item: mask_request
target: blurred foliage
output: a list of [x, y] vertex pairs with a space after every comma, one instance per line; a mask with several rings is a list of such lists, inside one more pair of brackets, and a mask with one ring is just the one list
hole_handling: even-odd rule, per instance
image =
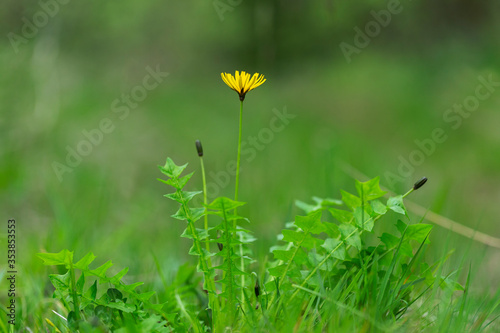
[[[0, 13], [0, 112], [0, 198], [2, 211], [22, 222], [20, 241], [28, 250], [21, 253], [25, 267], [41, 269], [32, 255], [42, 249], [55, 252], [68, 247], [82, 256], [89, 248], [104, 257], [120, 258], [138, 274], [141, 268], [154, 267], [148, 251], [184, 253], [188, 245], [177, 240], [183, 228], [170, 220], [175, 208], [162, 200], [163, 189], [156, 181], [158, 164], [162, 164], [167, 155], [182, 163], [198, 164], [194, 141], [201, 138], [205, 149], [207, 172], [217, 174], [236, 155], [238, 97], [220, 81], [220, 72], [239, 70], [264, 73], [269, 80], [246, 100], [244, 138], [257, 135], [262, 128], [269, 126], [275, 108], [298, 116], [250, 161], [242, 165], [240, 195], [257, 235], [264, 243], [297, 213], [292, 202], [312, 196], [334, 196], [341, 187], [350, 187], [351, 181], [335, 162], [342, 159], [370, 176], [383, 175], [388, 170], [396, 172], [399, 162], [416, 148], [414, 140], [422, 140], [443, 123], [443, 112], [475, 91], [478, 75], [499, 77], [500, 53], [500, 3], [496, 1], [401, 1], [402, 11], [348, 64], [339, 46], [342, 42], [353, 43], [356, 27], [363, 29], [373, 18], [372, 12], [387, 9], [388, 1], [252, 1], [220, 0], [228, 9], [221, 16], [213, 2], [165, 1], [80, 2], [68, 0], [23, 1], [5, 0]], [[496, 220], [500, 196], [499, 113], [500, 93], [496, 92], [457, 131], [446, 130], [449, 137], [412, 175], [393, 187], [401, 193], [423, 175], [430, 177], [428, 188], [416, 195], [414, 200], [443, 214], [494, 235], [500, 233]], [[104, 117], [112, 120], [115, 127], [60, 183], [53, 169], [54, 161], [63, 163], [70, 148], [85, 139], [82, 131], [96, 129]], [[169, 72], [169, 76], [122, 120], [112, 110], [112, 103], [142, 83], [149, 67]], [[24, 25], [43, 10], [42, 2], [57, 11], [16, 53], [7, 36], [11, 32], [21, 36]], [[174, 267], [187, 258], [163, 257], [165, 267]], [[140, 264], [132, 265], [136, 250], [145, 254]], [[232, 182], [219, 195], [232, 196]], [[198, 173], [191, 182], [202, 185]]]

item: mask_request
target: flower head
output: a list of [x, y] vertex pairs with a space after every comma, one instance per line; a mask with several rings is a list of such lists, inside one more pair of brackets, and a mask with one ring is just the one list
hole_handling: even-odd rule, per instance
[[240, 75], [239, 71], [236, 71], [234, 76], [228, 73], [221, 73], [222, 80], [232, 89], [238, 93], [241, 101], [243, 101], [247, 92], [263, 84], [266, 80], [262, 74], [256, 73], [252, 76], [244, 71], [242, 71]]

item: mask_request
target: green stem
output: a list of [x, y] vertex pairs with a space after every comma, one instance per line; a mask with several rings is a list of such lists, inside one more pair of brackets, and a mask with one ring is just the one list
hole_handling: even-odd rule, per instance
[[[203, 188], [203, 196], [205, 209], [204, 222], [204, 227], [206, 232], [208, 233], [208, 223], [207, 204], [208, 206], [207, 196], [206, 177], [205, 172], [203, 158], [204, 157], [200, 156], [200, 160], [202, 176]], [[207, 239], [205, 243], [206, 250], [209, 252], [210, 250], [209, 240]], [[210, 267], [211, 265], [210, 258], [208, 258], [209, 262]]]
[[411, 188], [409, 191], [402, 196], [403, 199], [414, 191], [414, 188]]
[[[240, 169], [241, 152], [242, 130], [243, 103], [241, 100], [240, 105], [239, 130], [238, 142], [237, 163], [235, 185], [235, 201], [238, 201], [239, 177]], [[243, 247], [241, 243], [239, 246], [240, 258], [240, 268], [243, 272], [244, 270]], [[241, 275], [241, 302], [244, 303], [244, 291], [245, 279], [244, 275]], [[233, 223], [233, 227], [236, 231], [237, 227], [237, 219], [235, 219]], [[237, 215], [237, 209], [236, 207], [233, 214]], [[242, 237], [240, 234], [240, 241], [242, 241]]]
[[229, 320], [225, 323], [233, 323], [235, 310], [234, 301], [234, 293], [233, 289], [234, 277], [233, 272], [232, 253], [231, 238], [235, 237], [230, 231], [229, 222], [226, 215], [226, 211], [222, 202], [222, 209], [224, 224], [224, 230], [225, 246], [227, 250], [226, 258], [225, 259], [227, 263], [227, 274], [224, 279], [229, 279], [228, 287], [225, 291], [228, 296], [228, 303], [227, 307], [229, 308], [228, 318]]
[[78, 299], [76, 287], [76, 281], [74, 269], [72, 259], [70, 262], [70, 273], [71, 281], [72, 295], [74, 307], [75, 316], [77, 321], [80, 320], [80, 316]]
[[[209, 301], [213, 316], [212, 324], [215, 325], [217, 321], [216, 316], [219, 311], [219, 305], [218, 301], [216, 297], [217, 293], [215, 283], [210, 275], [211, 264], [209, 266], [207, 259], [204, 254], [200, 242], [198, 233], [195, 227], [191, 212], [184, 199], [181, 191], [179, 190], [183, 208], [186, 214], [188, 225], [189, 230], [193, 236], [193, 241], [197, 251], [199, 254], [199, 261], [203, 271], [205, 280], [207, 282], [208, 290]], [[176, 178], [175, 183], [177, 189], [179, 187], [179, 183]]]
[[[235, 199], [233, 200], [237, 201], [238, 199], [239, 177], [240, 169], [241, 150], [242, 132], [242, 126], [243, 106], [243, 101], [241, 101], [240, 106], [239, 128], [238, 146], [237, 159], [236, 177], [235, 182]], [[236, 227], [236, 219], [234, 222], [234, 227]]]

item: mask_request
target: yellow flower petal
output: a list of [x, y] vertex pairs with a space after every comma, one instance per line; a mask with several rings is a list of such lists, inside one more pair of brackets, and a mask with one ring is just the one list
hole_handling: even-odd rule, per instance
[[221, 73], [221, 77], [224, 83], [234, 90], [239, 94], [241, 102], [245, 97], [246, 93], [256, 88], [262, 84], [266, 81], [263, 74], [255, 73], [252, 75], [244, 71], [235, 71], [235, 75], [228, 73]]

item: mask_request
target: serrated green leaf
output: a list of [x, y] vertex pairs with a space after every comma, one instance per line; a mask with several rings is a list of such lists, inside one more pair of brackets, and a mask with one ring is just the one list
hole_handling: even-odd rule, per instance
[[403, 235], [407, 227], [407, 224], [400, 220], [398, 220], [396, 224], [396, 228], [397, 228], [401, 235]]
[[322, 208], [320, 207], [321, 206], [308, 204], [302, 201], [296, 199], [295, 204], [298, 208], [302, 210], [307, 214], [308, 214], [316, 210]]
[[119, 300], [115, 302], [112, 302], [106, 304], [107, 307], [115, 309], [120, 310], [127, 313], [133, 313], [135, 310], [135, 305], [123, 303], [123, 301]]
[[286, 230], [282, 230], [283, 238], [284, 241], [290, 242], [295, 244], [295, 245], [299, 244], [303, 237], [304, 237], [304, 233], [302, 232], [291, 230], [290, 230], [284, 229]]
[[176, 192], [164, 195], [166, 197], [178, 202], [182, 204], [186, 204], [196, 195], [202, 193], [202, 191], [190, 191], [192, 192], [178, 190]]
[[192, 222], [196, 222], [198, 220], [202, 217], [203, 217], [205, 213], [205, 209], [203, 208], [190, 208], [190, 214], [191, 220]]
[[387, 192], [381, 190], [379, 183], [379, 177], [377, 177], [372, 179], [365, 182], [360, 182], [356, 180], [356, 188], [359, 196], [365, 202], [379, 198], [385, 195]]
[[154, 291], [148, 291], [150, 292], [146, 292], [138, 294], [137, 293], [137, 298], [141, 300], [142, 301], [146, 301], [150, 299], [150, 298], [156, 294], [156, 292]]
[[409, 239], [417, 241], [419, 243], [423, 242], [426, 239], [426, 243], [430, 242], [428, 238], [427, 239], [425, 238], [427, 237], [431, 230], [433, 226], [429, 224], [415, 224], [411, 225], [408, 225], [405, 236], [405, 239]]
[[337, 238], [340, 234], [339, 228], [338, 227], [335, 223], [323, 222], [323, 224], [325, 228], [325, 233], [332, 238]]
[[65, 291], [69, 291], [70, 283], [70, 271], [69, 271], [63, 275], [51, 274], [49, 275], [49, 279], [56, 290]]
[[88, 298], [89, 299], [94, 300], [96, 299], [97, 291], [97, 281], [96, 279], [90, 288], [85, 292], [84, 296]]
[[83, 258], [76, 263], [74, 265], [75, 268], [82, 270], [87, 270], [89, 265], [95, 260], [96, 256], [91, 252], [87, 254], [83, 257]]
[[275, 267], [270, 268], [269, 270], [269, 274], [270, 274], [273, 276], [278, 277], [282, 276], [284, 272], [285, 272], [287, 268], [287, 264], [283, 264]]
[[130, 268], [126, 267], [123, 269], [111, 278], [110, 277], [110, 282], [116, 285], [117, 284], [119, 284], [121, 280], [127, 273], [129, 269]]
[[238, 202], [226, 197], [218, 197], [211, 203], [207, 206], [209, 209], [216, 210], [224, 210], [229, 211], [241, 206], [245, 204], [244, 202]]
[[361, 199], [358, 197], [350, 193], [343, 190], [340, 190], [342, 196], [342, 200], [347, 206], [353, 210], [357, 207], [361, 206]]
[[387, 211], [387, 206], [383, 204], [378, 200], [374, 200], [369, 202], [374, 212], [378, 215], [384, 215]]
[[361, 241], [358, 229], [354, 226], [351, 224], [345, 223], [341, 223], [338, 227], [343, 240], [344, 240], [346, 244], [350, 245], [357, 249], [359, 251], [361, 251]]
[[321, 218], [322, 212], [320, 211], [316, 211], [306, 216], [296, 216], [295, 220], [295, 224], [305, 232], [309, 232], [311, 233], [318, 234], [325, 230], [321, 223]]
[[312, 197], [312, 198], [316, 203], [322, 207], [324, 207], [334, 205], [343, 205], [343, 202], [340, 200], [328, 198], [326, 198]]
[[384, 243], [386, 245], [387, 249], [393, 249], [397, 247], [400, 241], [400, 238], [388, 233], [383, 233], [379, 238], [383, 244]]
[[185, 210], [184, 206], [181, 205], [177, 212], [170, 216], [176, 219], [184, 221], [188, 219], [188, 217]]
[[353, 217], [353, 213], [350, 211], [343, 210], [332, 208], [330, 208], [329, 211], [336, 220], [342, 223], [347, 223], [351, 221]]
[[403, 202], [403, 198], [400, 194], [399, 196], [389, 198], [387, 202], [387, 207], [397, 213], [407, 216], [407, 212]]
[[374, 221], [373, 219], [368, 212], [361, 207], [356, 207], [353, 215], [357, 226], [365, 230], [370, 231], [373, 229], [374, 225]]
[[83, 271], [76, 283], [76, 289], [79, 293], [83, 293], [83, 290], [85, 282], [85, 277]]
[[331, 238], [327, 238], [321, 246], [322, 247], [327, 251], [331, 253], [333, 257], [338, 259], [341, 260], [345, 260], [346, 251], [344, 242], [340, 241], [341, 240]]
[[195, 173], [193, 172], [190, 173], [182, 177], [178, 178], [178, 182], [177, 185], [178, 189], [180, 189], [184, 188], [184, 187], [193, 175]]
[[110, 261], [107, 261], [106, 263], [99, 267], [93, 270], [89, 270], [90, 273], [101, 278], [106, 278], [106, 271], [112, 266], [113, 266], [111, 259]]
[[37, 256], [43, 260], [43, 264], [46, 265], [52, 266], [53, 265], [65, 265], [67, 269], [68, 268], [70, 267], [70, 264], [73, 260], [73, 252], [66, 249], [65, 249], [57, 253], [38, 253]]
[[171, 158], [167, 158], [166, 162], [164, 166], [159, 166], [160, 171], [169, 177], [172, 178], [178, 178], [182, 172], [187, 166], [187, 162], [185, 165], [179, 166], [176, 165]]

